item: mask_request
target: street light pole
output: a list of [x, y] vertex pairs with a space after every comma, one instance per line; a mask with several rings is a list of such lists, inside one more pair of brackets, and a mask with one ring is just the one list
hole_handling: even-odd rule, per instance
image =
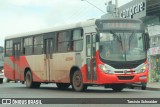
[[82, 0], [80, 1], [85, 1], [99, 10], [104, 13], [107, 13], [105, 12], [99, 8], [98, 7], [87, 0]]

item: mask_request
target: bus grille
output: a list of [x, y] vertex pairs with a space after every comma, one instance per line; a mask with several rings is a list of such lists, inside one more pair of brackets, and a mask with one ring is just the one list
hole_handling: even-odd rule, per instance
[[[131, 71], [114, 71], [115, 74], [131, 74]], [[133, 74], [135, 71], [132, 71]]]
[[121, 80], [131, 80], [135, 77], [133, 76], [118, 76], [118, 79]]

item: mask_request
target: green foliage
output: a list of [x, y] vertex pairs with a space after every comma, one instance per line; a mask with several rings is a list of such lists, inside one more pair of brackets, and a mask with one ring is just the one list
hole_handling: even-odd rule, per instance
[[158, 72], [157, 69], [153, 69], [151, 70], [152, 74], [152, 78], [154, 81], [152, 82], [158, 82], [159, 78]]

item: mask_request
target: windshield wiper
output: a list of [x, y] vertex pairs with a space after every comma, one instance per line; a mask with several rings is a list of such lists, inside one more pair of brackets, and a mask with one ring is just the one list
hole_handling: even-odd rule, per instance
[[118, 41], [121, 45], [122, 51], [123, 49], [121, 36], [119, 33], [120, 37], [114, 32], [111, 30], [110, 33], [113, 34], [114, 37], [117, 38]]

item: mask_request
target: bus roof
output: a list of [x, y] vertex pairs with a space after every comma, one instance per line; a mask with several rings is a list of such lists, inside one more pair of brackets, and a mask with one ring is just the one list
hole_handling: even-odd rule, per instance
[[136, 21], [140, 23], [142, 23], [142, 22], [141, 20], [133, 19], [125, 19], [119, 18], [115, 18], [113, 19], [91, 19], [84, 21], [72, 24], [58, 26], [51, 28], [40, 30], [28, 32], [16, 34], [4, 37], [6, 38], [4, 39], [11, 39], [21, 37], [36, 35], [41, 34], [52, 32], [60, 31], [70, 29], [82, 27], [94, 26], [96, 22], [105, 20], [110, 21], [117, 21], [115, 20], [124, 21]]
[[58, 26], [51, 28], [40, 30], [28, 32], [17, 34], [12, 35], [4, 37], [6, 38], [4, 39], [11, 39], [15, 38], [28, 36], [42, 34], [52, 32], [60, 31], [70, 29], [82, 27], [93, 26], [95, 25], [95, 19], [89, 19], [89, 20], [76, 23], [72, 24], [69, 24]]

